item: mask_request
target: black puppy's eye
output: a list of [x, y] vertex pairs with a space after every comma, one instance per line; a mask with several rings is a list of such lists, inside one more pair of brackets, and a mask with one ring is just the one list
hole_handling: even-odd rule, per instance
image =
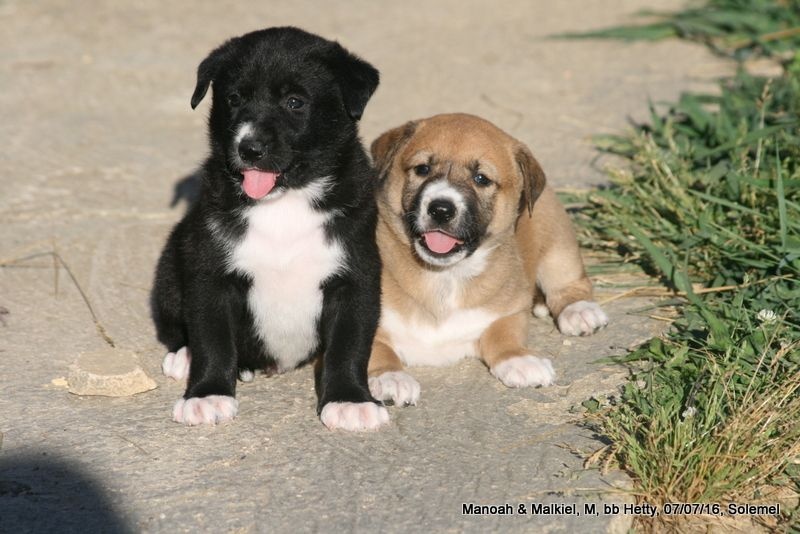
[[296, 110], [301, 108], [304, 106], [305, 102], [299, 98], [295, 97], [289, 97], [286, 102], [287, 109]]
[[419, 176], [427, 176], [430, 172], [430, 166], [426, 164], [421, 164], [414, 167], [414, 172]]
[[237, 92], [236, 94], [235, 92], [228, 95], [227, 99], [229, 106], [234, 107], [238, 107], [241, 103], [241, 97]]
[[489, 178], [484, 175], [479, 173], [473, 176], [473, 180], [478, 186], [485, 187], [491, 184], [492, 182]]

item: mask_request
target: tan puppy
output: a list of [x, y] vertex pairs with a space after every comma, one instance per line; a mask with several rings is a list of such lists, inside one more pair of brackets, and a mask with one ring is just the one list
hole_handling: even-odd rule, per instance
[[550, 311], [563, 334], [586, 335], [606, 325], [609, 318], [592, 299], [592, 286], [585, 273], [571, 222], [552, 190], [545, 185], [545, 175], [527, 147], [482, 118], [464, 114], [449, 114], [412, 122], [382, 134], [371, 146], [381, 183], [378, 194], [379, 218], [377, 237], [383, 263], [382, 286], [382, 315], [369, 363], [370, 390], [377, 399], [415, 405], [421, 388], [415, 379], [403, 371], [405, 365], [448, 365], [464, 357], [479, 356], [497, 378], [510, 387], [550, 385], [556, 377], [550, 360], [535, 354], [525, 346], [531, 309], [540, 317]]

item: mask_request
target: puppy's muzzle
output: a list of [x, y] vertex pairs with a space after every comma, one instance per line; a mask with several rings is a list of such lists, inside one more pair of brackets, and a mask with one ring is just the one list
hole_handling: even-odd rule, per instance
[[432, 182], [420, 192], [418, 212], [412, 225], [414, 244], [418, 254], [423, 260], [438, 266], [445, 266], [462, 258], [466, 253], [464, 249], [465, 241], [464, 230], [465, 204], [462, 194], [453, 188], [445, 181]]
[[456, 214], [456, 206], [451, 200], [438, 198], [431, 201], [428, 206], [427, 211], [432, 220], [441, 225], [448, 223]]
[[237, 151], [243, 163], [253, 165], [257, 163], [267, 155], [267, 147], [264, 143], [253, 138], [246, 138], [240, 141]]
[[233, 147], [239, 160], [239, 166], [244, 167], [239, 170], [242, 176], [241, 188], [245, 195], [254, 200], [258, 200], [267, 196], [276, 188], [278, 180], [281, 176], [281, 171], [267, 161], [269, 155], [267, 144], [262, 137], [253, 136], [253, 127], [248, 122], [240, 127], [234, 142]]

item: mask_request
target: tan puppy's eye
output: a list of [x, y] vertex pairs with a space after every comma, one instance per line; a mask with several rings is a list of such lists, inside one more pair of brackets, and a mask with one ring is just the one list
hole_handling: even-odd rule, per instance
[[488, 186], [492, 184], [492, 180], [491, 180], [483, 174], [478, 173], [480, 174], [476, 174], [473, 176], [473, 180], [479, 187], [484, 187]]
[[421, 164], [414, 167], [414, 172], [419, 176], [427, 176], [430, 172], [430, 166], [426, 164]]

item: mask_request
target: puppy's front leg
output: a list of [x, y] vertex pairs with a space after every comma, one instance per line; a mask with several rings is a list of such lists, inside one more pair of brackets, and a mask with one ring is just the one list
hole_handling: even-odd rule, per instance
[[190, 425], [207, 424], [214, 424], [235, 418], [238, 410], [238, 401], [234, 398], [237, 373], [237, 354], [233, 333], [237, 318], [233, 311], [238, 309], [232, 296], [215, 292], [190, 299], [189, 309], [195, 311], [188, 323], [189, 350], [192, 355], [186, 392], [183, 397], [176, 402], [173, 409], [173, 420]]
[[376, 402], [369, 392], [367, 380], [367, 369], [371, 346], [377, 326], [379, 311], [379, 288], [359, 287], [356, 283], [348, 281], [337, 281], [325, 288], [323, 311], [321, 321], [321, 333], [324, 349], [318, 387], [318, 412], [323, 423], [330, 429], [359, 430], [373, 430], [389, 421], [388, 410]]
[[479, 350], [482, 358], [489, 368], [491, 373], [508, 387], [545, 386], [552, 384], [555, 378], [555, 373], [550, 359], [534, 356], [525, 346], [528, 328], [528, 310], [498, 319], [483, 332], [479, 341]]
[[403, 370], [403, 365], [399, 358], [392, 348], [384, 332], [379, 328], [372, 346], [368, 369], [370, 393], [377, 399], [383, 401], [390, 401], [396, 405], [407, 406], [416, 404], [420, 394], [420, 385], [414, 378]]

